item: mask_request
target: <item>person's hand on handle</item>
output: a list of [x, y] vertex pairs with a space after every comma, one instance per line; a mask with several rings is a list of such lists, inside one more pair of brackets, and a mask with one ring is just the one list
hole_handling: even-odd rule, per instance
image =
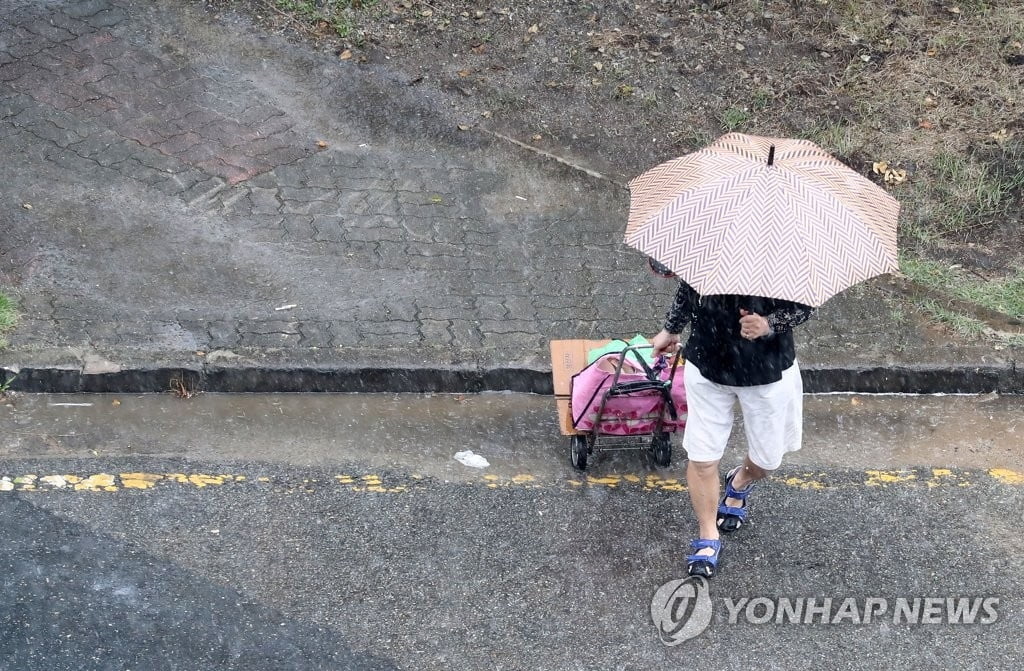
[[766, 318], [760, 315], [740, 309], [740, 327], [742, 337], [751, 340], [771, 334], [772, 330]]
[[654, 358], [663, 355], [674, 354], [679, 346], [680, 338], [679, 334], [672, 334], [662, 329], [651, 341], [653, 347], [652, 354]]

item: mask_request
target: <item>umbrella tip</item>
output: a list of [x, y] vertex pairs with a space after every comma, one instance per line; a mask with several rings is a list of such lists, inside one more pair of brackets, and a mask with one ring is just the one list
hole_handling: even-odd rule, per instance
[[767, 165], [772, 166], [774, 162], [775, 146], [774, 144], [770, 145], [767, 162]]

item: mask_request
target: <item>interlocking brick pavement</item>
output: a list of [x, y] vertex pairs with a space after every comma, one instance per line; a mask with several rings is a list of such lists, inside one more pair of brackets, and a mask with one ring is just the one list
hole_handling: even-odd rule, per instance
[[[195, 353], [228, 350], [246, 361], [331, 362], [383, 366], [546, 367], [548, 339], [633, 335], [657, 331], [674, 287], [643, 272], [640, 256], [620, 243], [628, 199], [623, 188], [550, 164], [495, 138], [453, 131], [441, 100], [419, 97], [383, 66], [356, 67], [259, 33], [240, 20], [218, 22], [187, 4], [89, 2], [3, 3], [8, 19], [0, 27], [0, 177], [5, 186], [0, 219], [0, 284], [20, 299], [23, 315], [0, 362], [13, 367], [39, 363], [73, 366], [89, 351], [114, 362], [139, 360], [195, 367], [204, 363]], [[802, 358], [811, 365], [987, 363], [1012, 367], [1012, 357], [985, 344], [950, 342], [920, 327], [911, 307], [894, 304], [875, 288], [864, 286], [833, 300], [800, 333]]]

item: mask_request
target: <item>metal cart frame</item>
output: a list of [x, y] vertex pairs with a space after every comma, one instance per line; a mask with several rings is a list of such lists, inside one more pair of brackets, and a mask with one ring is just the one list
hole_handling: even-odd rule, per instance
[[[652, 369], [637, 351], [650, 348], [654, 345], [630, 345], [622, 350], [611, 384], [604, 393], [592, 431], [579, 431], [570, 437], [570, 461], [575, 468], [581, 471], [586, 469], [589, 456], [598, 451], [618, 451], [647, 449], [656, 465], [666, 467], [670, 465], [672, 453], [671, 432], [663, 431], [667, 404], [663, 403], [653, 431], [624, 436], [615, 436], [599, 433], [608, 399], [640, 391], [664, 389], [670, 391], [681, 360], [681, 348], [677, 350], [671, 361], [669, 378], [666, 382], [655, 377], [660, 368]], [[619, 384], [623, 365], [630, 352], [640, 362], [647, 376], [647, 381]], [[650, 437], [650, 442], [645, 446], [634, 439]]]

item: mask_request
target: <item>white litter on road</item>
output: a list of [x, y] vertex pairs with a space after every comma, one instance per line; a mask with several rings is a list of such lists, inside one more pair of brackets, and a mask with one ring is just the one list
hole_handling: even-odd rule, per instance
[[490, 465], [486, 458], [469, 450], [457, 452], [454, 456], [455, 459], [464, 465], [476, 468], [485, 468]]

